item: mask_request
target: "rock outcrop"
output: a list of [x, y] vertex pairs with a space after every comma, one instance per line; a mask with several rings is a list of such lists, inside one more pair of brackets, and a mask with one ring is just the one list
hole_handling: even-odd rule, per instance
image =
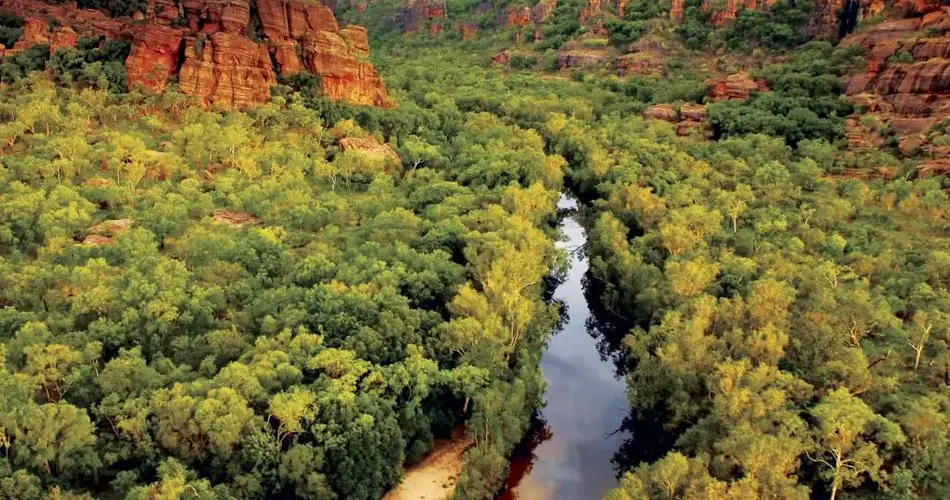
[[303, 65], [313, 73], [321, 76], [324, 93], [335, 100], [344, 100], [354, 103], [386, 107], [391, 105], [382, 80], [376, 69], [366, 58], [368, 54], [368, 46], [365, 29], [360, 27], [349, 27], [341, 32], [319, 31], [302, 43], [303, 57]]
[[[191, 30], [212, 33], [224, 31], [229, 33], [242, 34], [246, 32], [250, 17], [250, 2], [246, 0], [180, 0], [180, 10], [188, 21], [188, 25]], [[162, 3], [170, 3], [166, 0]]]
[[647, 119], [658, 120], [668, 122], [674, 124], [677, 135], [684, 136], [689, 135], [695, 131], [702, 133], [706, 131], [706, 127], [702, 121], [705, 117], [705, 106], [693, 103], [683, 103], [677, 111], [672, 104], [659, 104], [651, 106], [645, 110], [643, 116]]
[[724, 79], [709, 79], [704, 82], [707, 88], [707, 92], [711, 100], [746, 100], [752, 92], [759, 91], [765, 91], [767, 88], [764, 82], [755, 80], [746, 72], [740, 72], [728, 76]]
[[344, 137], [339, 140], [338, 145], [341, 151], [346, 152], [356, 152], [384, 163], [391, 166], [396, 166], [402, 163], [397, 154], [388, 143], [381, 143], [371, 138]]
[[[900, 151], [907, 156], [914, 156], [923, 151], [934, 151], [924, 140], [932, 128], [950, 117], [950, 16], [950, 8], [928, 0], [901, 1], [905, 13], [914, 17], [884, 21], [842, 41], [842, 46], [859, 45], [863, 50], [867, 64], [866, 70], [846, 78], [844, 82], [845, 93], [852, 96], [855, 105], [878, 120], [896, 134]], [[876, 147], [883, 141], [862, 139], [861, 128], [852, 123], [848, 132], [849, 143], [859, 146]]]
[[427, 23], [435, 21], [441, 27], [441, 21], [446, 18], [447, 8], [447, 4], [445, 0], [409, 0], [406, 6], [398, 11], [396, 15], [396, 19], [403, 32], [414, 32], [422, 30]]
[[[17, 44], [5, 52], [12, 54], [39, 44], [51, 45], [51, 50], [74, 46], [80, 36], [130, 39], [132, 46], [126, 65], [129, 88], [144, 87], [160, 93], [172, 77], [178, 77], [181, 92], [197, 97], [206, 105], [221, 105], [243, 108], [270, 100], [270, 87], [277, 82], [277, 75], [308, 71], [321, 77], [323, 93], [330, 98], [363, 105], [392, 106], [383, 82], [369, 58], [369, 45], [366, 30], [358, 25], [340, 28], [332, 11], [325, 5], [308, 0], [148, 0], [144, 13], [133, 18], [108, 18], [99, 11], [77, 9], [76, 3], [50, 4], [36, 0], [3, 0], [3, 8], [26, 19], [24, 32]], [[444, 15], [444, 5], [427, 0], [418, 0], [417, 4], [429, 16]], [[50, 20], [56, 20], [59, 26], [51, 31]]]
[[257, 0], [257, 7], [261, 22], [263, 34], [268, 39], [276, 42], [290, 39], [298, 41], [303, 41], [314, 33], [320, 31], [338, 32], [339, 28], [337, 21], [332, 11], [325, 5], [298, 0]]
[[677, 122], [679, 117], [677, 112], [671, 104], [659, 104], [648, 107], [644, 112], [643, 116], [647, 119], [661, 120], [673, 123]]
[[180, 53], [183, 40], [182, 31], [157, 24], [149, 24], [137, 28], [133, 32], [133, 41], [131, 51], [126, 63], [127, 76], [130, 88], [134, 88], [141, 85], [159, 92], [163, 90], [169, 78], [178, 71], [180, 64]]
[[256, 217], [245, 212], [234, 212], [218, 209], [213, 212], [212, 220], [217, 223], [223, 224], [235, 228], [239, 228], [248, 225], [257, 225], [261, 221]]
[[605, 51], [601, 50], [582, 48], [564, 48], [557, 54], [557, 60], [559, 69], [592, 67], [601, 65], [607, 61], [607, 55]]
[[666, 64], [661, 60], [655, 57], [655, 55], [650, 53], [639, 52], [624, 55], [617, 58], [615, 64], [620, 76], [632, 75], [643, 76], [663, 76], [666, 72]]
[[216, 32], [203, 40], [200, 36], [186, 41], [184, 60], [179, 77], [182, 92], [199, 98], [204, 105], [222, 104], [228, 107], [246, 108], [254, 104], [271, 100], [270, 88], [277, 82], [267, 47], [235, 34], [227, 32]]

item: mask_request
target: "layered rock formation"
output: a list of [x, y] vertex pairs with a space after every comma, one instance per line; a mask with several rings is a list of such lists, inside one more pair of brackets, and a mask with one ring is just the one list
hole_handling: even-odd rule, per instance
[[429, 22], [436, 21], [435, 25], [442, 26], [441, 21], [447, 17], [447, 4], [445, 0], [409, 0], [406, 6], [396, 13], [396, 19], [404, 32], [410, 32], [419, 31]]
[[[194, 31], [203, 31], [211, 33], [223, 31], [230, 33], [245, 33], [250, 17], [250, 4], [248, 0], [179, 0], [178, 11], [182, 13], [187, 20], [189, 28]], [[163, 5], [174, 3], [167, 0], [160, 0]], [[175, 10], [167, 7], [162, 10]]]
[[169, 78], [178, 71], [181, 63], [180, 58], [180, 49], [182, 44], [183, 36], [181, 31], [157, 24], [149, 24], [133, 31], [133, 41], [131, 51], [126, 63], [127, 76], [130, 86], [142, 85], [159, 92], [163, 90]]
[[[855, 45], [861, 46], [867, 65], [865, 71], [847, 77], [844, 82], [845, 91], [864, 115], [846, 119], [846, 135], [849, 145], [855, 149], [881, 148], [885, 141], [882, 131], [886, 130], [895, 137], [898, 151], [905, 156], [914, 157], [920, 156], [943, 159], [950, 153], [950, 149], [940, 143], [930, 143], [930, 139], [946, 134], [941, 124], [950, 117], [950, 6], [927, 0], [901, 2], [899, 13], [911, 17], [886, 20], [842, 41], [844, 46]], [[923, 171], [943, 173], [941, 169], [928, 168]]]
[[582, 48], [565, 48], [560, 51], [557, 56], [558, 67], [561, 69], [592, 67], [602, 65], [607, 59], [607, 53], [601, 50]]
[[[197, 97], [204, 104], [245, 108], [270, 99], [270, 87], [277, 82], [277, 72], [286, 75], [306, 70], [321, 77], [323, 93], [331, 99], [366, 105], [392, 106], [376, 68], [369, 61], [369, 44], [365, 29], [357, 26], [340, 27], [328, 6], [305, 0], [149, 0], [142, 19], [110, 19], [100, 12], [77, 9], [75, 4], [49, 4], [35, 0], [4, 0], [3, 8], [27, 19], [24, 34], [8, 53], [15, 53], [38, 44], [48, 44], [54, 49], [74, 46], [79, 36], [121, 37], [131, 41], [132, 48], [126, 64], [130, 88], [142, 86], [157, 92], [163, 91], [170, 78], [178, 76], [181, 92]], [[60, 25], [56, 30], [49, 29], [52, 19]]]
[[892, 129], [902, 134], [918, 134], [927, 132], [931, 126], [950, 117], [950, 22], [950, 7], [939, 6], [932, 2], [922, 0], [905, 6], [905, 11], [916, 17], [885, 21], [861, 33], [846, 38], [842, 43], [846, 45], [858, 45], [863, 48], [867, 62], [867, 70], [852, 76], [845, 80], [845, 93], [854, 97], [856, 105], [868, 112], [877, 114], [887, 121]]
[[341, 151], [345, 152], [349, 151], [358, 153], [365, 156], [373, 161], [379, 162], [387, 167], [392, 168], [397, 167], [402, 163], [398, 155], [388, 143], [381, 143], [371, 138], [344, 137], [340, 139], [338, 145]]
[[270, 99], [270, 87], [276, 83], [276, 78], [267, 48], [241, 36], [226, 32], [212, 33], [204, 42], [199, 37], [188, 41], [185, 51], [184, 60], [179, 76], [181, 92], [198, 97], [204, 105], [224, 103], [230, 106], [245, 108]]
[[[916, 5], [937, 4], [940, 0], [813, 0], [811, 16], [807, 28], [814, 35], [830, 35], [842, 32], [842, 24], [848, 25], [843, 34], [850, 33], [856, 24], [857, 20], [875, 16], [891, 4], [899, 8], [912, 8]], [[719, 28], [737, 17], [739, 9], [758, 10], [769, 9], [778, 0], [727, 0], [723, 1], [703, 0], [702, 9], [710, 14], [713, 23]], [[684, 16], [685, 0], [670, 0], [670, 17], [680, 21]]]
[[707, 92], [711, 100], [715, 101], [720, 100], [746, 100], [752, 92], [768, 90], [764, 82], [753, 80], [747, 72], [740, 72], [728, 76], [724, 79], [709, 79], [704, 82], [707, 88]]
[[695, 131], [700, 132], [705, 132], [706, 128], [702, 122], [706, 115], [705, 106], [693, 103], [683, 103], [678, 111], [672, 104], [659, 104], [651, 106], [645, 110], [643, 116], [648, 119], [665, 121], [674, 124], [677, 134], [683, 136], [688, 135]]

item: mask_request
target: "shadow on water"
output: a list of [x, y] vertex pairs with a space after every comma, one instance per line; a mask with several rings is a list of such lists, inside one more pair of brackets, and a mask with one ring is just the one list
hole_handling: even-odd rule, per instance
[[[642, 462], [652, 462], [661, 458], [672, 449], [678, 436], [664, 428], [666, 409], [657, 408], [647, 412], [639, 412], [632, 410], [625, 416], [618, 431], [626, 437], [611, 460], [618, 477], [625, 472], [634, 469]], [[634, 326], [631, 320], [623, 318], [603, 307], [601, 299], [605, 289], [601, 281], [588, 272], [583, 279], [584, 293], [590, 313], [586, 323], [587, 332], [596, 342], [597, 348], [603, 361], [612, 363], [618, 377], [625, 377], [631, 368], [631, 360], [627, 357], [623, 342]]]
[[558, 207], [562, 209], [561, 229], [566, 238], [559, 246], [570, 251], [571, 266], [565, 275], [551, 278], [551, 300], [562, 306], [560, 328], [547, 345], [541, 364], [547, 386], [545, 404], [533, 418], [533, 426], [511, 456], [510, 474], [497, 498], [506, 500], [577, 499], [599, 498], [617, 485], [617, 476], [644, 460], [654, 460], [671, 448], [674, 438], [665, 431], [660, 417], [639, 418], [630, 413], [625, 394], [625, 377], [627, 365], [622, 346], [623, 337], [630, 331], [630, 323], [601, 308], [600, 296], [602, 292], [588, 272], [585, 232], [574, 209], [574, 201], [564, 197]]

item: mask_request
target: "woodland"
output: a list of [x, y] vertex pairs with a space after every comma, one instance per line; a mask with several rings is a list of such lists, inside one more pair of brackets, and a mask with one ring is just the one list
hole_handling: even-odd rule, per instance
[[[376, 499], [388, 492], [411, 465], [460, 428], [472, 442], [454, 498], [492, 499], [506, 478], [509, 458], [545, 397], [539, 358], [561, 318], [549, 294], [566, 270], [567, 256], [555, 247], [560, 193], [576, 195], [588, 237], [588, 295], [599, 304], [603, 353], [626, 378], [631, 426], [637, 431], [614, 459], [619, 482], [607, 499], [934, 499], [950, 497], [950, 180], [915, 175], [916, 159], [887, 146], [855, 152], [845, 141], [845, 117], [862, 111], [842, 95], [841, 79], [864, 60], [860, 48], [805, 34], [801, 27], [812, 4], [780, 0], [771, 12], [742, 11], [728, 27], [717, 30], [697, 2], [687, 1], [683, 23], [669, 24], [669, 2], [634, 0], [610, 26], [609, 44], [628, 45], [660, 26], [678, 49], [666, 77], [619, 77], [609, 69], [558, 70], [554, 49], [586, 33], [577, 18], [582, 2], [559, 2], [543, 36], [503, 69], [485, 56], [516, 44], [512, 32], [473, 15], [486, 28], [472, 40], [454, 31], [408, 37], [383, 14], [394, 2], [376, 1], [363, 11], [339, 4], [338, 15], [369, 27], [375, 61], [397, 106], [389, 110], [334, 102], [320, 93], [318, 75], [281, 78], [270, 102], [242, 111], [200, 105], [172, 85], [160, 95], [126, 87], [127, 41], [82, 38], [74, 48], [32, 47], [0, 61], [0, 499]], [[712, 44], [724, 55], [753, 53], [768, 90], [706, 106], [709, 133], [678, 134], [673, 124], [640, 117], [654, 103], [704, 103], [707, 89], [688, 61]], [[0, 42], [11, 47], [23, 31], [23, 19], [1, 15]], [[86, 5], [120, 16], [142, 9], [140, 2], [109, 1]], [[345, 147], [353, 139], [391, 149], [392, 154], [371, 155]], [[448, 2], [449, 12], [471, 12], [472, 2]], [[894, 176], [854, 175], [885, 165]], [[942, 128], [934, 141], [950, 143]]]

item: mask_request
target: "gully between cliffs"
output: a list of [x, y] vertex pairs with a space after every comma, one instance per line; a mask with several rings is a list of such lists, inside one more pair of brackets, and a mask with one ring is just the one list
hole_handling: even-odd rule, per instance
[[573, 214], [578, 205], [572, 198], [562, 197], [557, 207], [568, 214], [562, 219], [561, 229], [567, 240], [558, 244], [571, 252], [571, 267], [565, 281], [556, 288], [553, 298], [563, 303], [567, 316], [558, 332], [552, 337], [542, 358], [541, 364], [546, 384], [546, 403], [539, 413], [536, 424], [512, 457], [511, 472], [499, 500], [581, 499], [601, 498], [605, 492], [618, 485], [612, 460], [625, 441], [625, 433], [619, 431], [628, 412], [623, 378], [618, 376], [613, 361], [601, 355], [597, 336], [587, 333], [591, 312], [584, 294], [584, 277], [589, 265], [584, 250], [586, 240], [585, 231]]

